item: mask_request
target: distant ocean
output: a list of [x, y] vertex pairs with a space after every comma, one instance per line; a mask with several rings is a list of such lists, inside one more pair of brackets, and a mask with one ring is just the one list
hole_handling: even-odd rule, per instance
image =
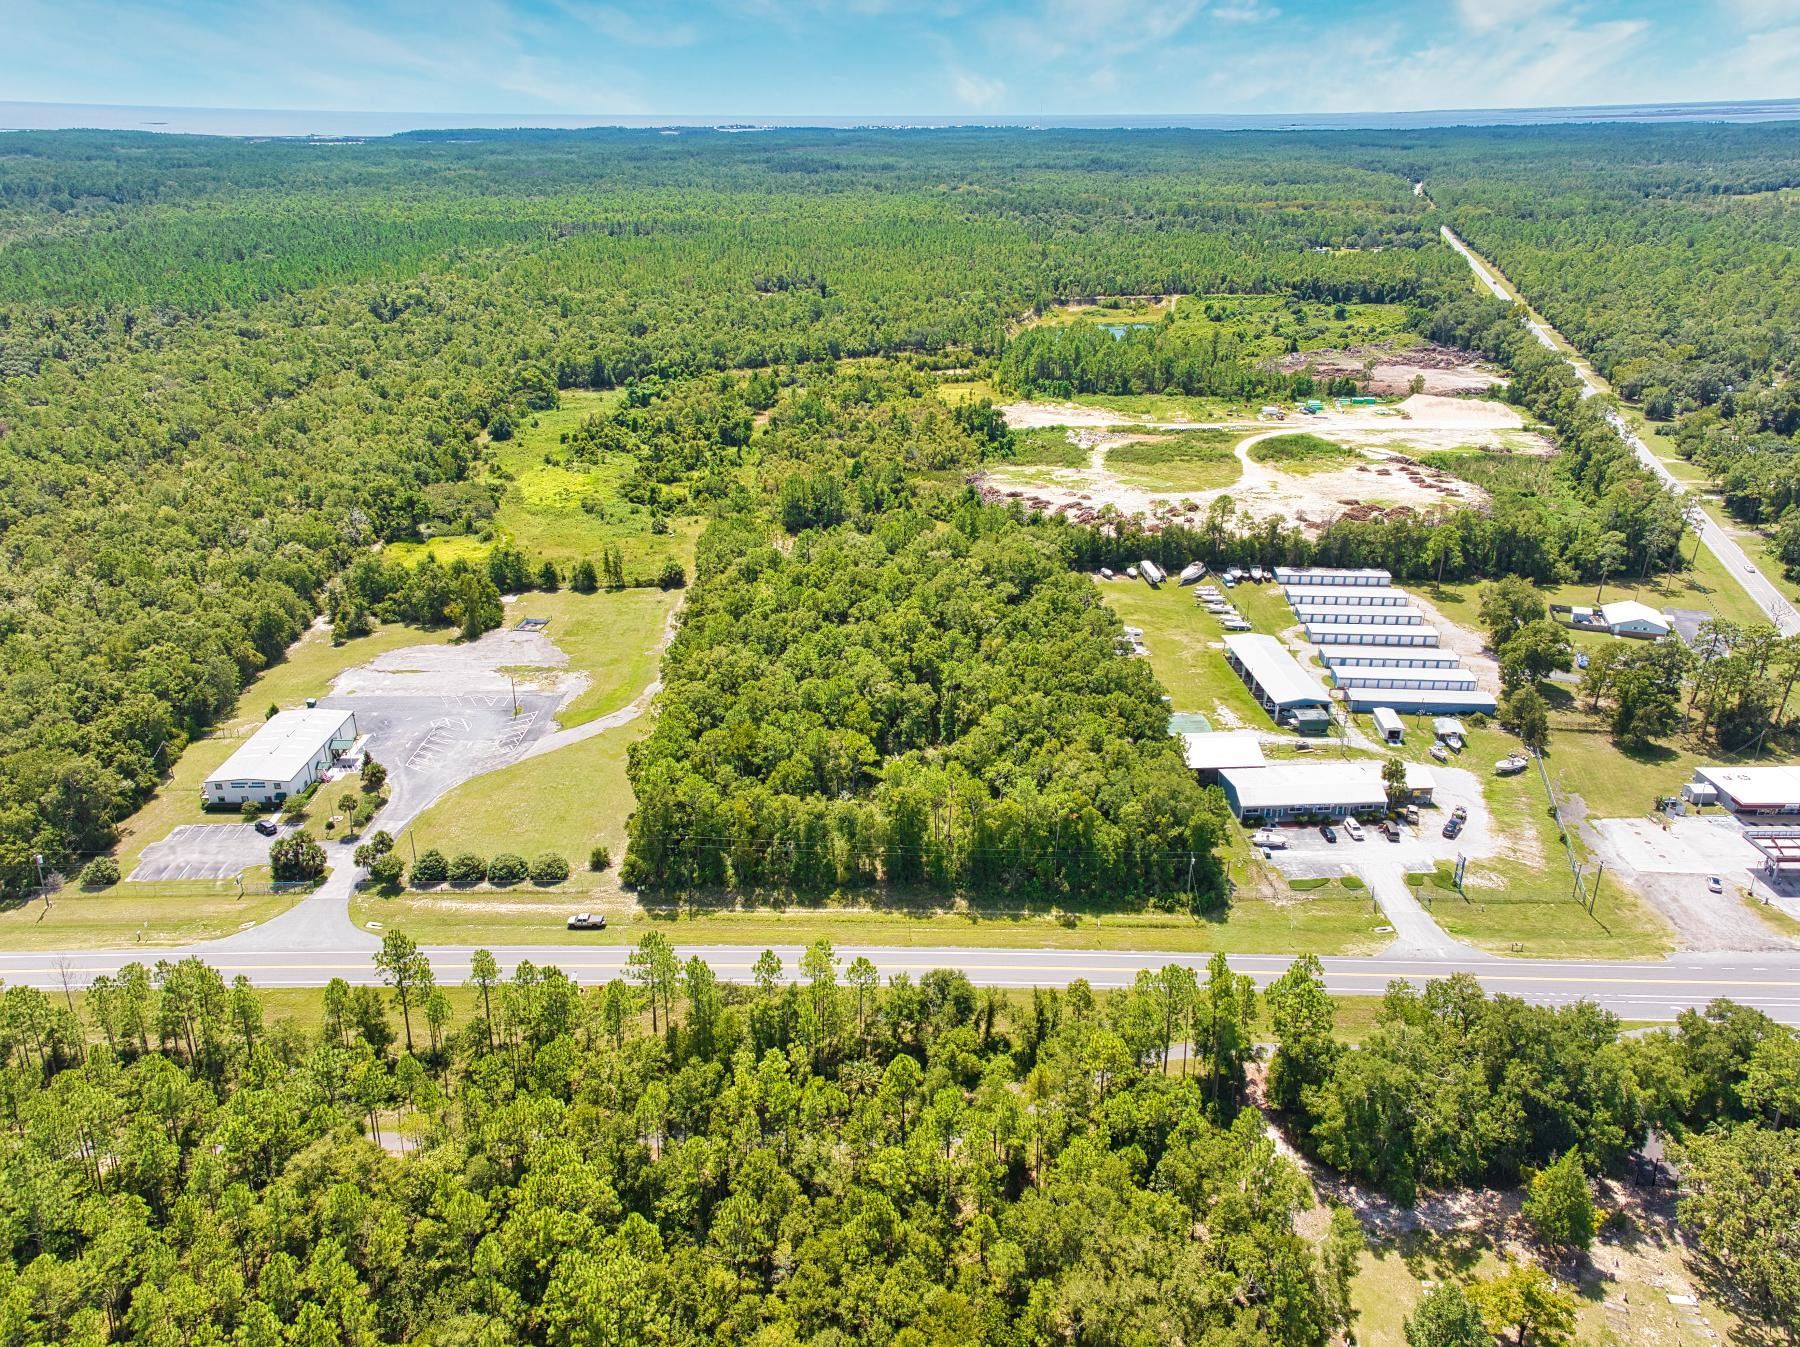
[[924, 116], [659, 116], [369, 112], [142, 107], [0, 101], [0, 130], [90, 128], [243, 137], [379, 137], [417, 130], [622, 127], [627, 128], [725, 128], [741, 131], [785, 127], [828, 128], [920, 128], [991, 127], [1101, 129], [1312, 130], [1395, 129], [1583, 123], [1760, 122], [1800, 119], [1800, 99], [1758, 101], [1353, 113], [1205, 115], [1175, 114], [1096, 116], [1023, 115], [942, 117]]

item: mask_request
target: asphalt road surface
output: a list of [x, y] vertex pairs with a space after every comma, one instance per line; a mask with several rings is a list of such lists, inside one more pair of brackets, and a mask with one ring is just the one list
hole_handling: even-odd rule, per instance
[[[1800, 615], [1759, 569], [1734, 539], [1696, 507], [1691, 521], [1702, 542], [1766, 614], [1779, 631], [1788, 635], [1800, 632]], [[1608, 411], [1607, 420], [1644, 465], [1676, 493], [1687, 496], [1688, 491], [1616, 411]], [[1513, 301], [1495, 269], [1445, 226], [1440, 229], [1446, 243], [1463, 256], [1482, 285], [1501, 300]], [[1527, 318], [1527, 326], [1539, 342], [1550, 350], [1561, 352], [1550, 328], [1536, 318]], [[1570, 365], [1583, 385], [1584, 397], [1607, 392], [1581, 364], [1571, 359]]]
[[[1447, 960], [1403, 957], [1329, 958], [1322, 960], [1328, 989], [1337, 994], [1379, 995], [1394, 978], [1420, 983], [1468, 970], [1490, 993], [1504, 993], [1551, 1006], [1588, 999], [1626, 1019], [1658, 1021], [1721, 997], [1759, 1008], [1780, 1021], [1800, 1025], [1800, 951], [1746, 954], [1689, 954], [1662, 961], [1638, 963], [1509, 959]], [[198, 954], [229, 979], [241, 973], [265, 987], [320, 987], [335, 976], [354, 984], [380, 981], [371, 962], [372, 940], [367, 945], [288, 951], [234, 951], [221, 944], [171, 950], [50, 953], [0, 953], [0, 976], [7, 984], [80, 990], [97, 974], [115, 972], [124, 962]], [[915, 977], [934, 968], [957, 968], [981, 985], [1015, 988], [1062, 986], [1079, 977], [1099, 989], [1128, 987], [1140, 971], [1176, 962], [1203, 969], [1209, 955], [1123, 951], [846, 947], [836, 951], [846, 965], [859, 955], [869, 958], [886, 978], [902, 971]], [[556, 966], [584, 985], [623, 976], [628, 945], [494, 946], [503, 973], [524, 959]], [[749, 983], [758, 946], [695, 946], [678, 949], [681, 959], [698, 954], [725, 980]], [[427, 948], [440, 983], [462, 982], [468, 977], [470, 948]], [[1286, 955], [1231, 957], [1232, 966], [1264, 985], [1290, 965]], [[776, 947], [790, 978], [798, 973], [799, 947]]]

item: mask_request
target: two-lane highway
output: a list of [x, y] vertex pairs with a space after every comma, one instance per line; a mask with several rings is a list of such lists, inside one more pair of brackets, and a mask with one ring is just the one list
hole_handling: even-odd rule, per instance
[[[1689, 516], [1703, 545], [1713, 554], [1783, 634], [1800, 634], [1800, 615], [1736, 542], [1700, 508], [1697, 499]], [[1688, 486], [1675, 477], [1617, 410], [1608, 410], [1607, 420], [1644, 466], [1678, 495], [1689, 496]], [[1581, 360], [1571, 357], [1552, 329], [1528, 310], [1525, 324], [1542, 346], [1563, 356], [1581, 383], [1585, 398], [1611, 392]], [[1480, 284], [1496, 297], [1511, 303], [1518, 302], [1520, 297], [1508, 287], [1496, 268], [1467, 245], [1447, 226], [1440, 226], [1443, 239], [1466, 260]]]
[[[1800, 1025], [1800, 951], [1685, 955], [1659, 961], [1621, 962], [1491, 958], [1333, 957], [1322, 959], [1328, 990], [1343, 995], [1378, 995], [1396, 978], [1416, 985], [1465, 970], [1491, 993], [1507, 993], [1539, 1004], [1558, 1005], [1587, 999], [1628, 1019], [1658, 1021], [1723, 997], [1761, 1009], [1778, 1020]], [[321, 987], [335, 977], [357, 985], [380, 982], [368, 948], [239, 951], [214, 945], [181, 950], [92, 951], [57, 954], [0, 953], [0, 980], [52, 990], [84, 988], [96, 975], [114, 973], [126, 963], [197, 954], [228, 979], [242, 974], [264, 987]], [[843, 947], [836, 951], [845, 966], [859, 956], [868, 958], [885, 978], [901, 972], [916, 977], [935, 968], [957, 968], [978, 984], [1008, 988], [1061, 987], [1079, 978], [1100, 990], [1130, 986], [1141, 971], [1177, 962], [1203, 971], [1210, 955], [1136, 951], [938, 947]], [[549, 946], [494, 946], [492, 951], [504, 972], [524, 961], [556, 966], [586, 986], [624, 976], [631, 946], [565, 944]], [[761, 948], [753, 946], [694, 946], [677, 949], [682, 960], [698, 954], [726, 981], [749, 983]], [[468, 979], [472, 948], [437, 947], [425, 950], [440, 982], [451, 983]], [[1231, 966], [1264, 985], [1287, 969], [1291, 960], [1283, 955], [1231, 956]], [[797, 978], [801, 948], [777, 946], [787, 974]]]

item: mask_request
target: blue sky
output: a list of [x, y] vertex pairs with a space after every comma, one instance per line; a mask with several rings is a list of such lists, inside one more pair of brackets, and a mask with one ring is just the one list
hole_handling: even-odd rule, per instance
[[1788, 97], [1800, 92], [1800, 0], [959, 0], [325, 0], [0, 0], [0, 96], [9, 100], [171, 106], [545, 114], [1121, 114], [1405, 110]]

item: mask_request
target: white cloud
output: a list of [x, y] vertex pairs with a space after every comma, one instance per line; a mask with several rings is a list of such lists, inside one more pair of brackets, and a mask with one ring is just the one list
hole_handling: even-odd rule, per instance
[[1215, 5], [1208, 10], [1208, 16], [1218, 22], [1249, 24], [1266, 22], [1280, 16], [1281, 11], [1273, 6], [1263, 4], [1256, 0], [1242, 0], [1238, 3], [1229, 3]]
[[958, 110], [981, 112], [996, 111], [1003, 105], [1007, 94], [1007, 86], [1002, 80], [960, 67], [952, 67], [949, 71], [951, 93]]
[[1484, 33], [1505, 27], [1510, 27], [1535, 17], [1551, 6], [1554, 0], [1455, 0], [1455, 7], [1463, 26], [1473, 32]]
[[635, 47], [686, 47], [698, 41], [703, 33], [700, 26], [690, 20], [678, 19], [659, 14], [643, 15], [615, 5], [588, 3], [584, 0], [552, 0], [556, 8], [571, 19], [581, 23], [609, 41]]

